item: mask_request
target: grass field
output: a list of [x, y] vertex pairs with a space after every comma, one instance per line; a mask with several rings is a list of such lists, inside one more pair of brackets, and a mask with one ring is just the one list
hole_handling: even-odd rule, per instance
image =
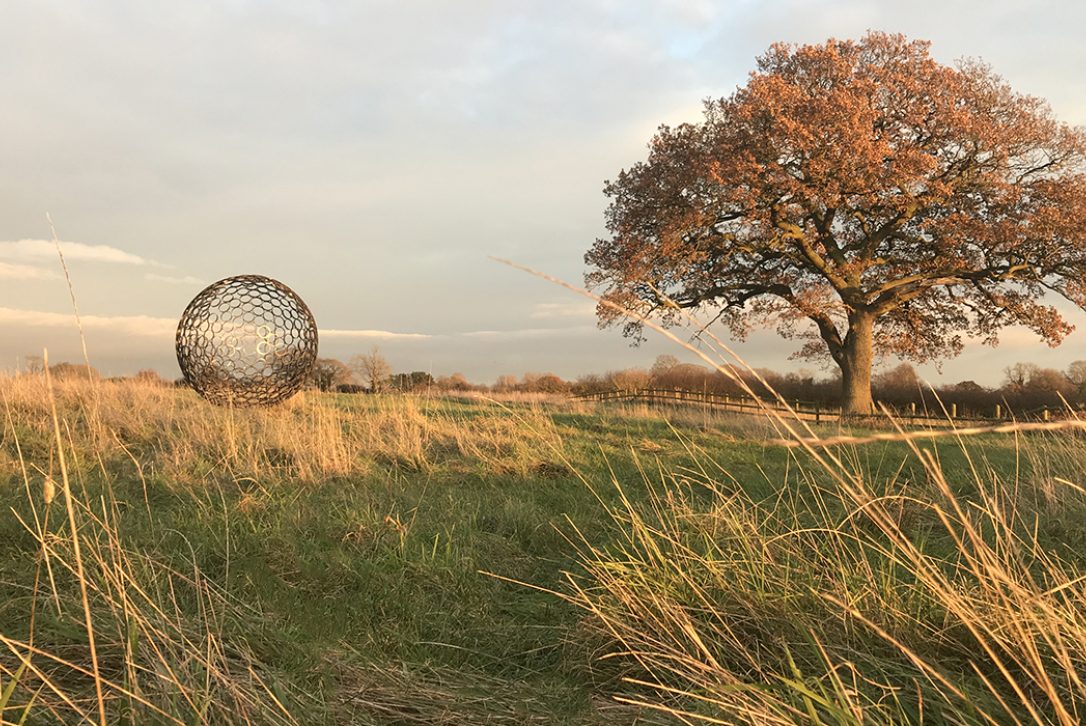
[[921, 723], [1078, 723], [1086, 703], [1086, 596], [1079, 578], [1086, 560], [1082, 438], [1058, 432], [794, 449], [766, 443], [781, 435], [772, 420], [695, 410], [531, 400], [303, 394], [278, 409], [234, 411], [207, 406], [189, 391], [127, 384], [52, 383], [26, 376], [0, 379], [4, 418], [0, 465], [5, 506], [0, 513], [0, 706], [4, 723], [364, 723], [380, 724]]

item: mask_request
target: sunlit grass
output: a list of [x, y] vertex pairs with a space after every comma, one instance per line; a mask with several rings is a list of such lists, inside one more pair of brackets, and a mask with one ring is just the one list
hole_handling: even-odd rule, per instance
[[[1083, 452], [1047, 438], [1022, 446], [1044, 467], [1029, 466], [1034, 475], [1016, 479], [978, 457], [972, 479], [949, 482], [931, 449], [913, 449], [922, 479], [897, 473], [879, 480], [851, 461], [827, 479], [802, 454], [794, 461], [796, 486], [783, 486], [777, 499], [757, 502], [739, 488], [720, 492], [716, 477], [656, 471], [643, 482], [652, 492], [648, 506], [625, 499], [610, 511], [626, 528], [622, 541], [598, 547], [588, 532], [579, 541], [588, 574], [570, 578], [571, 600], [593, 614], [599, 627], [615, 640], [614, 656], [627, 663], [626, 681], [637, 688], [619, 698], [702, 722], [794, 723], [1079, 723], [1086, 692], [1082, 681], [1086, 643], [1082, 556], [1074, 542], [1057, 543], [1052, 536], [1086, 515], [1086, 501], [1078, 484], [1048, 475], [1052, 469], [1081, 471]], [[710, 504], [693, 495], [701, 487], [715, 490]]]

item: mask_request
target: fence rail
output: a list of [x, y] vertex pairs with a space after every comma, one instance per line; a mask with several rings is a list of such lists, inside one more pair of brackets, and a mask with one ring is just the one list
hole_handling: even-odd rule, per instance
[[[787, 409], [778, 403], [770, 400], [760, 402], [748, 396], [671, 388], [642, 388], [638, 389], [619, 389], [575, 395], [575, 399], [599, 401], [643, 400], [648, 402], [681, 403], [702, 405], [739, 413], [760, 413], [769, 410], [786, 413]], [[917, 410], [916, 404], [911, 404], [909, 408], [891, 408], [894, 417], [904, 422], [921, 422], [931, 425], [949, 425], [953, 423], [988, 423], [1011, 420], [1036, 419], [1046, 421], [1066, 417], [1066, 409], [1046, 408], [1012, 414], [1005, 406], [996, 404], [990, 416], [979, 415], [974, 412], [959, 415], [957, 403], [946, 403], [946, 411]], [[799, 418], [816, 422], [840, 421], [842, 414], [840, 407], [828, 406], [819, 402], [789, 400], [788, 403]], [[882, 413], [874, 413], [869, 415], [873, 419], [883, 419]], [[851, 419], [864, 418], [851, 415]]]

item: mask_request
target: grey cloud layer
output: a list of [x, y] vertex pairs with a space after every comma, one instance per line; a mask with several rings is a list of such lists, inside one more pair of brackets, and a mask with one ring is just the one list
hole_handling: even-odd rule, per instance
[[[637, 160], [657, 123], [698, 119], [701, 98], [729, 94], [773, 40], [818, 41], [879, 28], [932, 39], [937, 58], [981, 55], [1022, 90], [1047, 97], [1065, 120], [1086, 123], [1086, 47], [1079, 41], [1086, 5], [1070, 2], [810, 2], [561, 0], [545, 3], [464, 0], [460, 2], [229, 2], [141, 3], [131, 0], [6, 3], [0, 30], [0, 85], [5, 92], [0, 155], [0, 239], [43, 241], [43, 211], [50, 210], [62, 235], [122, 253], [110, 260], [68, 253], [82, 308], [111, 316], [177, 316], [200, 283], [250, 271], [271, 275], [296, 288], [331, 331], [425, 331], [433, 338], [400, 340], [406, 346], [432, 345], [434, 357], [483, 378], [514, 364], [533, 369], [609, 368], [642, 359], [613, 332], [574, 332], [568, 347], [529, 333], [551, 323], [589, 330], [592, 306], [562, 299], [550, 286], [487, 262], [486, 255], [504, 256], [574, 281], [583, 273], [582, 254], [602, 231], [602, 182]], [[67, 295], [52, 259], [6, 256], [0, 246], [0, 306], [17, 309], [63, 310]], [[171, 363], [133, 348], [131, 368]], [[772, 358], [791, 348], [766, 339], [750, 343]], [[33, 339], [24, 325], [10, 348], [28, 347]], [[498, 337], [454, 335], [455, 331], [507, 331]], [[171, 266], [169, 271], [147, 269], [151, 259]], [[403, 368], [419, 367], [405, 347]], [[340, 335], [344, 351], [359, 335]]]

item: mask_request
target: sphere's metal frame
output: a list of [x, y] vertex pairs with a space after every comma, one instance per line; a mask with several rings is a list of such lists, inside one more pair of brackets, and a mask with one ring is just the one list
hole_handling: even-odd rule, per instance
[[258, 275], [241, 275], [217, 281], [200, 292], [185, 309], [176, 332], [177, 359], [186, 382], [203, 397], [214, 404], [238, 406], [270, 406], [288, 399], [310, 380], [317, 356], [318, 334], [314, 317], [302, 299], [289, 287], [274, 279]]

